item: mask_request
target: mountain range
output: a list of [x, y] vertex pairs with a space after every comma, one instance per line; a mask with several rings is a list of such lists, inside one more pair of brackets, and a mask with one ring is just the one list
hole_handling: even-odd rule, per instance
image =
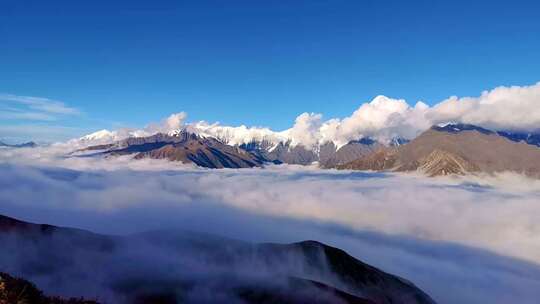
[[[302, 165], [308, 165], [314, 163], [319, 163], [321, 167], [330, 168], [346, 163], [372, 153], [385, 145], [369, 138], [352, 141], [340, 147], [336, 146], [332, 141], [315, 147], [307, 147], [299, 144], [295, 145], [289, 140], [275, 143], [264, 139], [259, 141], [254, 139], [241, 144], [231, 145], [225, 140], [193, 133], [186, 130], [167, 134], [160, 133], [144, 137], [131, 137], [108, 144], [90, 145], [75, 152], [101, 151], [97, 155], [111, 156], [132, 154], [137, 159], [144, 158], [165, 159], [187, 163], [193, 163], [199, 166], [210, 168], [241, 168], [261, 166], [267, 163], [282, 163]], [[406, 143], [405, 139], [396, 139], [392, 146]]]
[[18, 148], [23, 148], [27, 147], [32, 148], [37, 146], [37, 144], [36, 143], [31, 141], [29, 142], [18, 144], [7, 144], [1, 141], [0, 142], [0, 147]]
[[111, 143], [99, 145], [91, 145], [77, 151], [77, 153], [89, 153], [109, 157], [120, 155], [133, 155], [135, 159], [147, 158], [172, 160], [209, 168], [243, 168], [263, 166], [268, 163], [280, 163], [304, 165], [317, 164], [323, 168], [384, 171], [420, 171], [430, 176], [455, 174], [488, 173], [511, 171], [534, 177], [540, 177], [540, 135], [532, 133], [524, 133], [501, 131], [492, 131], [478, 126], [465, 124], [446, 124], [433, 126], [412, 140], [397, 138], [388, 143], [382, 143], [370, 138], [361, 138], [339, 146], [330, 141], [310, 147], [287, 140], [277, 142], [265, 139], [259, 140], [253, 139], [232, 145], [226, 140], [182, 130], [167, 134], [160, 133], [141, 137], [131, 137]]
[[[29, 279], [45, 290], [58, 296], [73, 297], [75, 293], [105, 303], [335, 303], [378, 304], [435, 303], [428, 295], [405, 279], [392, 275], [362, 262], [339, 249], [314, 241], [306, 241], [289, 244], [264, 243], [255, 244], [209, 235], [190, 232], [155, 231], [126, 236], [113, 236], [96, 234], [82, 230], [29, 223], [0, 215], [0, 242], [2, 246], [0, 257], [0, 302], [16, 293], [21, 301], [28, 297], [41, 297], [44, 303], [96, 303], [91, 301], [54, 301], [35, 290], [35, 286], [22, 279], [16, 280], [15, 276]], [[28, 299], [25, 303], [35, 303]]]

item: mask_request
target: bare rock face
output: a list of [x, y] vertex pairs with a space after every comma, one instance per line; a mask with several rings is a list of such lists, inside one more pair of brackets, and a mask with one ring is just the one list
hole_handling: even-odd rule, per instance
[[332, 168], [349, 162], [364, 156], [368, 155], [383, 146], [382, 144], [373, 140], [366, 138], [358, 140], [352, 141], [343, 146], [338, 147], [332, 142], [327, 142], [315, 147], [306, 147], [302, 145], [291, 145], [291, 142], [282, 142], [274, 146], [269, 145], [264, 142], [255, 142], [248, 144], [241, 145], [240, 147], [261, 156], [262, 158], [276, 162], [289, 164], [308, 165], [317, 161], [322, 168]]
[[473, 164], [458, 155], [457, 155], [441, 150], [436, 149], [426, 157], [421, 159], [419, 162], [417, 169], [424, 172], [427, 176], [449, 175], [453, 174], [462, 175], [472, 172], [478, 171], [478, 168]]
[[368, 170], [378, 171], [389, 170], [395, 168], [397, 160], [398, 160], [396, 151], [392, 149], [381, 149], [368, 155], [355, 160], [345, 164], [337, 166], [338, 169]]
[[145, 158], [162, 159], [167, 159], [171, 161], [180, 161], [186, 163], [193, 163], [201, 167], [214, 168], [243, 168], [261, 166], [265, 160], [259, 158], [255, 155], [239, 148], [234, 147], [222, 144], [219, 141], [205, 139], [203, 140], [192, 140], [185, 142], [167, 144], [159, 148], [149, 151], [144, 151], [139, 153], [134, 157], [137, 159]]
[[327, 153], [322, 153], [324, 152], [323, 147], [321, 147], [320, 158], [319, 162], [322, 168], [333, 168], [337, 166], [345, 164], [359, 158], [369, 155], [385, 146], [380, 143], [372, 140], [366, 139], [356, 141], [352, 141], [343, 146], [338, 148], [332, 143], [327, 143], [331, 147]]
[[431, 176], [454, 174], [465, 174], [475, 172], [491, 173], [509, 171], [523, 174], [533, 177], [540, 177], [540, 149], [524, 142], [515, 142], [494, 132], [479, 127], [469, 126], [465, 128], [450, 127], [433, 127], [425, 132], [409, 143], [393, 149], [385, 149], [338, 167], [342, 169], [372, 170], [379, 171], [421, 171]]
[[267, 141], [256, 141], [239, 145], [230, 145], [223, 141], [212, 137], [203, 137], [185, 131], [172, 135], [163, 134], [159, 133], [148, 137], [132, 137], [114, 143], [91, 146], [76, 151], [73, 153], [86, 152], [92, 152], [96, 154], [108, 156], [123, 155], [134, 155], [135, 159], [149, 158], [192, 163], [198, 166], [210, 168], [245, 168], [261, 166], [267, 163], [279, 163], [307, 165], [317, 162], [324, 168], [333, 168], [370, 154], [384, 146], [380, 143], [368, 138], [352, 141], [341, 147], [337, 147], [334, 143], [328, 142], [316, 147], [306, 147], [302, 145], [292, 145], [290, 141], [273, 144]]

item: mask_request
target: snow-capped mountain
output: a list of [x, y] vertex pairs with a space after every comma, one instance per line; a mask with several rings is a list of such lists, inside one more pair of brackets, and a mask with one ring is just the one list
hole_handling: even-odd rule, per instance
[[[369, 137], [363, 137], [339, 146], [331, 141], [319, 141], [311, 145], [306, 145], [291, 138], [291, 131], [275, 132], [266, 128], [228, 127], [203, 123], [185, 125], [181, 128], [151, 135], [146, 131], [133, 131], [113, 132], [104, 130], [82, 137], [77, 141], [88, 144], [84, 150], [90, 151], [101, 150], [100, 154], [109, 155], [133, 155], [135, 159], [145, 158], [166, 159], [211, 168], [237, 168], [262, 166], [266, 163], [280, 163], [306, 165], [316, 163], [323, 168], [345, 168], [349, 169], [407, 171], [422, 170], [430, 175], [453, 174], [466, 174], [472, 172], [492, 172], [511, 171], [524, 173], [530, 176], [537, 176], [540, 171], [536, 160], [540, 155], [540, 150], [536, 145], [538, 137], [533, 134], [526, 134], [495, 131], [471, 124], [451, 123], [435, 125], [410, 142], [405, 138], [395, 137], [388, 142], [382, 142]], [[108, 143], [90, 146], [89, 143]], [[530, 145], [520, 144], [516, 142], [524, 142]]]
[[[385, 146], [373, 139], [365, 138], [350, 142], [340, 147], [336, 146], [332, 141], [320, 145], [307, 147], [302, 144], [293, 144], [292, 140], [287, 138], [285, 132], [277, 134], [267, 129], [250, 129], [243, 126], [237, 128], [202, 125], [189, 125], [182, 129], [171, 131], [167, 134], [159, 133], [147, 136], [145, 132], [125, 132], [121, 133], [104, 130], [85, 136], [75, 141], [76, 147], [85, 146], [76, 150], [79, 152], [100, 150], [102, 154], [113, 155], [133, 154], [135, 158], [151, 158], [175, 160], [210, 168], [231, 167], [229, 168], [260, 166], [267, 162], [306, 165], [318, 162], [322, 167], [332, 167], [349, 162]], [[239, 134], [246, 135], [242, 138]]]

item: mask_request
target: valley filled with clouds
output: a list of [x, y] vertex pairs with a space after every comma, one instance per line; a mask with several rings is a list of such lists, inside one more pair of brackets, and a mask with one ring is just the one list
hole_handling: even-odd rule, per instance
[[478, 302], [506, 303], [518, 297], [521, 303], [534, 303], [539, 296], [540, 278], [539, 205], [540, 181], [509, 173], [490, 176], [447, 177], [431, 179], [415, 174], [377, 173], [329, 170], [291, 165], [268, 166], [264, 168], [211, 170], [159, 160], [134, 160], [124, 157], [106, 158], [72, 157], [56, 153], [53, 147], [40, 147], [32, 149], [0, 149], [0, 166], [3, 173], [0, 177], [0, 213], [29, 221], [86, 229], [99, 233], [123, 235], [161, 229], [176, 229], [203, 232], [252, 242], [290, 242], [315, 239], [346, 250], [353, 256], [382, 269], [409, 279], [441, 303]]

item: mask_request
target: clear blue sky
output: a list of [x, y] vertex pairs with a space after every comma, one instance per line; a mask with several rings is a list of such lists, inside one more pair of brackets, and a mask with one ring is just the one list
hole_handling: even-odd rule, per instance
[[[13, 117], [0, 120], [0, 126], [39, 125], [74, 128], [72, 133], [121, 125], [140, 126], [178, 111], [187, 111], [191, 120], [219, 121], [225, 124], [241, 124], [267, 126], [277, 129], [289, 127], [298, 114], [305, 111], [323, 113], [326, 118], [349, 116], [359, 105], [379, 94], [406, 99], [411, 103], [421, 100], [431, 104], [452, 95], [478, 95], [482, 90], [501, 85], [525, 85], [540, 81], [540, 5], [538, 1], [201, 1], [51, 1], [0, 0], [0, 94], [42, 97], [60, 101], [81, 111], [80, 115], [39, 122]], [[6, 130], [0, 127], [0, 138], [10, 137]]]

